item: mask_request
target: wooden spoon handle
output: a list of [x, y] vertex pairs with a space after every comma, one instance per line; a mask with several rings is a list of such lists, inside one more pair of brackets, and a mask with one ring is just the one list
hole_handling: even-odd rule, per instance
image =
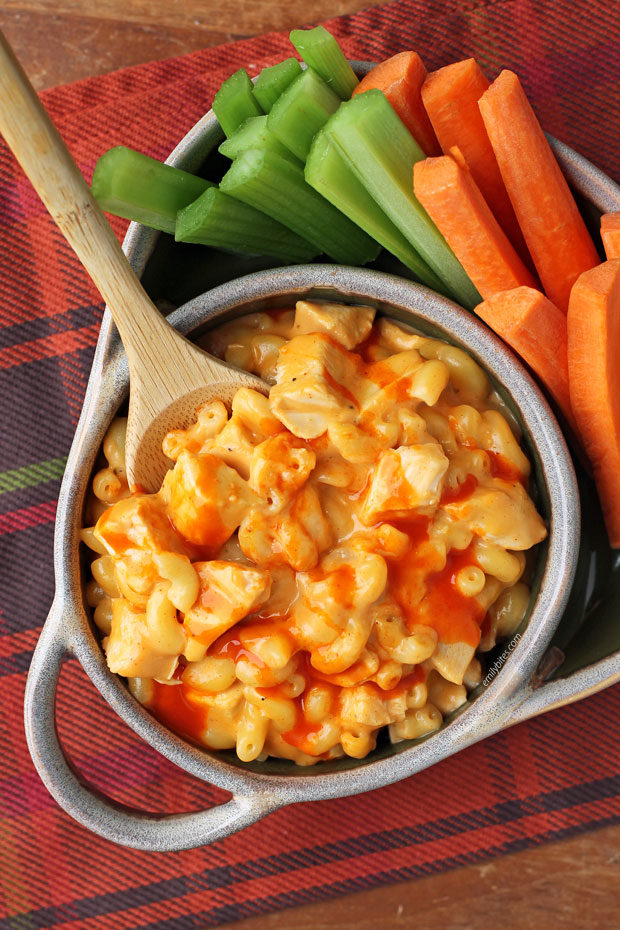
[[67, 147], [40, 101], [6, 39], [0, 31], [0, 131], [54, 220], [90, 275], [110, 310], [129, 355], [136, 353], [144, 360], [152, 354], [149, 347], [155, 330], [169, 327], [149, 299], [130, 266], [114, 233], [91, 193], [89, 188]]

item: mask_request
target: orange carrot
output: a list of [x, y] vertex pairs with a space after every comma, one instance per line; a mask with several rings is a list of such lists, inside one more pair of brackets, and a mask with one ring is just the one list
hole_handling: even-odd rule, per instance
[[529, 260], [526, 246], [504, 183], [478, 107], [478, 101], [489, 86], [489, 82], [475, 60], [471, 58], [447, 66], [429, 74], [422, 87], [421, 93], [423, 102], [443, 151], [447, 155], [453, 146], [458, 146], [466, 161], [474, 179], [493, 213], [518, 252], [525, 261]]
[[613, 259], [581, 274], [572, 290], [568, 312], [568, 360], [571, 403], [576, 423], [592, 466], [611, 546], [616, 548], [620, 547], [620, 367], [617, 362], [620, 351], [620, 259]]
[[414, 192], [442, 234], [483, 298], [487, 299], [499, 292], [525, 285], [535, 288], [536, 282], [519, 257], [493, 215], [466, 166], [459, 149], [453, 147], [454, 156], [450, 155], [423, 160], [414, 164]]
[[381, 89], [396, 112], [424, 152], [429, 155], [440, 154], [440, 148], [430, 121], [423, 104], [420, 89], [428, 73], [419, 55], [412, 51], [405, 51], [397, 54], [376, 66], [362, 79], [353, 92], [355, 94], [374, 88]]
[[605, 214], [601, 216], [601, 235], [607, 259], [611, 259], [620, 258], [620, 212]]
[[567, 349], [567, 317], [539, 291], [526, 286], [513, 289], [501, 292], [479, 304], [474, 311], [492, 329], [527, 363], [549, 390], [569, 422], [573, 422], [570, 400]]
[[599, 257], [566, 181], [516, 75], [505, 69], [481, 98], [479, 107], [507, 189], [527, 244], [547, 296], [563, 311], [567, 310], [572, 286], [581, 273], [599, 263]]

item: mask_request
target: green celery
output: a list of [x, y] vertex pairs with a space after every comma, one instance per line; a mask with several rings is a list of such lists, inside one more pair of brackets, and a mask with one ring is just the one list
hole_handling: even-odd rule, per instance
[[241, 68], [230, 76], [221, 86], [214, 97], [212, 107], [227, 138], [249, 117], [261, 115], [263, 111], [253, 93], [253, 85], [245, 69]]
[[253, 90], [254, 96], [265, 113], [269, 113], [273, 105], [278, 98], [301, 72], [301, 66], [296, 58], [291, 57], [275, 65], [263, 69], [255, 80]]
[[219, 146], [219, 152], [232, 160], [244, 151], [253, 148], [267, 148], [298, 165], [302, 164], [299, 160], [267, 127], [267, 115], [248, 118], [232, 135]]
[[293, 231], [339, 263], [357, 265], [373, 260], [380, 250], [380, 246], [328, 202], [304, 181], [303, 169], [267, 150], [246, 150], [234, 162], [221, 181], [221, 190], [267, 214]]
[[213, 183], [175, 167], [164, 164], [153, 158], [123, 146], [118, 146], [109, 150], [100, 157], [96, 163], [91, 184], [92, 192], [102, 209], [114, 215], [138, 222], [155, 229], [174, 234], [177, 212], [200, 196]]
[[338, 108], [341, 100], [326, 84], [313, 69], [309, 68], [299, 75], [275, 103], [267, 118], [267, 125], [270, 131], [291, 151], [303, 162], [306, 158], [315, 134]]
[[307, 241], [296, 235], [289, 229], [253, 207], [233, 198], [216, 188], [212, 188], [178, 213], [175, 236], [176, 240], [253, 254], [267, 255], [289, 263], [307, 262], [316, 257], [319, 251]]
[[348, 100], [359, 82], [337, 41], [322, 25], [309, 30], [292, 30], [289, 37], [291, 42], [308, 66], [313, 68], [321, 77], [338, 95], [343, 100]]
[[429, 287], [440, 292], [446, 290], [442, 282], [386, 215], [356, 176], [325, 130], [321, 130], [315, 137], [305, 165], [305, 180], [338, 209], [375, 239], [412, 271], [418, 280]]
[[443, 282], [451, 296], [469, 310], [480, 302], [481, 297], [439, 231], [413, 193], [412, 169], [415, 162], [424, 159], [425, 155], [396, 114], [381, 90], [371, 89], [341, 105], [325, 126], [326, 133], [372, 197]]

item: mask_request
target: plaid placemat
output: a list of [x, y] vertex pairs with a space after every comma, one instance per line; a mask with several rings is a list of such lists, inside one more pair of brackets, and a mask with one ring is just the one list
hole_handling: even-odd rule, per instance
[[[58, 809], [38, 779], [26, 750], [22, 720], [23, 691], [30, 656], [53, 595], [52, 552], [53, 524], [58, 485], [80, 409], [102, 312], [100, 299], [4, 146], [0, 146], [0, 396], [3, 400], [0, 451], [0, 930], [40, 928], [185, 930], [210, 927], [253, 914], [419, 876], [620, 821], [620, 691], [618, 687], [500, 734], [406, 781], [363, 796], [286, 808], [235, 836], [206, 848], [174, 854], [147, 854], [117, 847], [89, 833]], [[473, 54], [491, 77], [502, 67], [517, 69], [546, 129], [570, 144], [620, 181], [620, 9], [610, 0], [457, 0], [448, 11], [443, 0], [401, 0], [329, 23], [350, 58], [376, 60], [408, 47], [419, 50], [430, 69]], [[46, 92], [44, 100], [87, 178], [97, 157], [111, 145], [126, 144], [163, 158], [209, 106], [216, 88], [231, 71], [245, 64], [251, 73], [292, 53], [286, 36], [275, 34], [124, 71]], [[87, 778], [127, 805], [154, 811], [196, 810], [221, 801], [225, 793], [192, 780], [140, 742], [105, 705], [74, 661], [64, 667], [59, 696], [59, 726], [68, 754]], [[120, 237], [126, 224], [119, 220], [115, 227]]]

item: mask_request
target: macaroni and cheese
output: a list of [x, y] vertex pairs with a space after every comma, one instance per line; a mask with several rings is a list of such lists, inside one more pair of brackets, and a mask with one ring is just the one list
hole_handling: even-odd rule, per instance
[[546, 528], [527, 491], [530, 468], [506, 411], [482, 369], [463, 350], [409, 330], [367, 307], [299, 301], [294, 310], [254, 313], [216, 328], [207, 336], [207, 349], [271, 383], [269, 397], [244, 387], [234, 396], [231, 413], [217, 400], [202, 407], [192, 427], [167, 434], [163, 448], [174, 464], [157, 494], [131, 493], [124, 471], [124, 420], [115, 419], [103, 443], [107, 465], [95, 475], [83, 540], [95, 553], [87, 593], [111, 671], [127, 677], [132, 693], [160, 720], [182, 736], [212, 749], [234, 748], [243, 762], [277, 755], [304, 765], [345, 755], [360, 759], [372, 750], [383, 727], [393, 742], [425, 736], [462, 705], [484, 676], [479, 654], [514, 632], [527, 612], [526, 553], [546, 537]]

